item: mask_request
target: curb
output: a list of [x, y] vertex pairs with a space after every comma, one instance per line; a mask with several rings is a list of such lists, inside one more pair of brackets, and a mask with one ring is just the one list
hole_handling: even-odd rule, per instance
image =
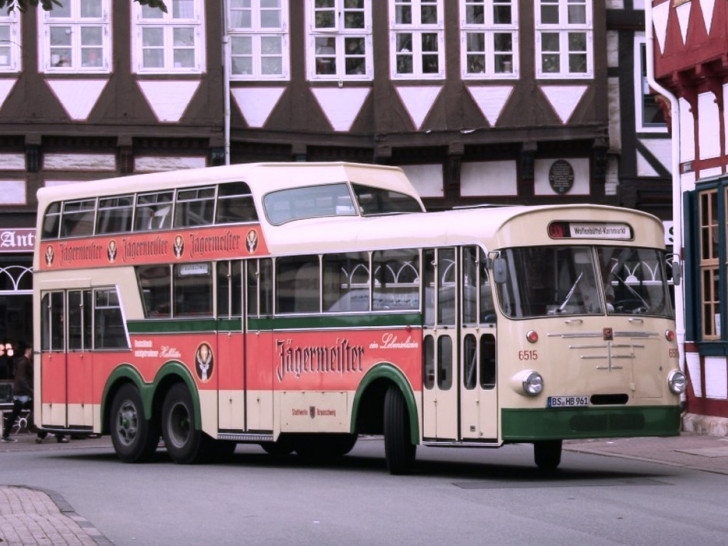
[[[24, 509], [26, 504], [32, 509], [27, 511], [23, 510], [18, 513], [14, 512], [10, 503], [0, 503], [0, 543], [14, 544], [14, 540], [10, 537], [19, 536], [18, 531], [29, 531], [34, 539], [33, 543], [53, 542], [44, 529], [44, 525], [39, 524], [38, 515], [46, 525], [52, 525], [53, 518], [42, 518], [41, 511], [37, 509], [36, 499], [30, 498], [35, 496], [44, 495], [55, 505], [62, 518], [67, 518], [66, 526], [57, 525], [52, 530], [56, 532], [62, 537], [68, 537], [69, 532], [83, 544], [82, 536], [87, 536], [90, 541], [99, 546], [113, 546], [112, 542], [108, 539], [90, 522], [85, 518], [77, 513], [61, 494], [51, 490], [23, 485], [3, 484], [0, 487], [0, 500], [5, 497], [2, 493], [19, 494], [25, 498], [21, 499]], [[18, 521], [25, 514], [32, 516], [28, 526], [18, 525]], [[27, 542], [21, 538], [22, 544]]]

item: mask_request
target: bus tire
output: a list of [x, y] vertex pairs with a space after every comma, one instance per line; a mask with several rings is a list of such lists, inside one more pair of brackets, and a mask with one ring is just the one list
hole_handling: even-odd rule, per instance
[[546, 441], [540, 441], [534, 442], [534, 458], [536, 466], [541, 470], [546, 471], [552, 471], [557, 469], [561, 461], [562, 447], [562, 440], [550, 440]]
[[410, 423], [405, 399], [398, 387], [390, 386], [386, 392], [384, 403], [384, 421], [383, 426], [384, 432], [385, 455], [388, 471], [394, 475], [402, 475], [411, 473], [416, 453], [416, 445], [412, 444], [410, 437]]
[[140, 393], [134, 385], [124, 384], [113, 398], [109, 427], [113, 445], [118, 458], [124, 462], [133, 463], [145, 462], [151, 459], [156, 450], [160, 435], [157, 423], [144, 419], [143, 405]]
[[194, 419], [194, 407], [192, 397], [186, 385], [178, 383], [171, 387], [164, 399], [162, 410], [162, 433], [168, 453], [174, 462], [180, 464], [193, 464], [201, 462], [211, 455], [213, 450], [213, 440], [201, 431], [195, 428]]

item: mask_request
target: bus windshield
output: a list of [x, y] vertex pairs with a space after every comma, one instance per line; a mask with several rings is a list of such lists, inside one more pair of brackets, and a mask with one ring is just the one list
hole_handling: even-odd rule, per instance
[[665, 256], [661, 250], [616, 246], [544, 246], [506, 249], [499, 254], [505, 262], [507, 273], [505, 281], [498, 284], [498, 295], [501, 308], [506, 315], [512, 318], [527, 318], [559, 315], [628, 315], [639, 314], [672, 318], [673, 312], [664, 270]]

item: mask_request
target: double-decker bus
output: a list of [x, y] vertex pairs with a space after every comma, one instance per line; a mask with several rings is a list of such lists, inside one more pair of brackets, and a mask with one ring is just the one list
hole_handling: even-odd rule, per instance
[[351, 450], [358, 435], [382, 435], [389, 472], [406, 474], [413, 466], [417, 445], [491, 447], [512, 443], [533, 443], [535, 463], [546, 470], [560, 465], [563, 439], [677, 435], [685, 377], [679, 368], [660, 221], [644, 212], [594, 205], [486, 207], [427, 213], [413, 187], [399, 168], [342, 163], [247, 164], [151, 174], [41, 189], [34, 263], [36, 422], [48, 431], [109, 434], [120, 460], [139, 463], [153, 456], [161, 436], [172, 461], [189, 464], [233, 451], [237, 443], [258, 443], [271, 454], [296, 453], [304, 457], [339, 457]]

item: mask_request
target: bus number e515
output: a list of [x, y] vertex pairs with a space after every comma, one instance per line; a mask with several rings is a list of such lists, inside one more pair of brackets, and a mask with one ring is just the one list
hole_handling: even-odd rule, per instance
[[538, 355], [537, 350], [519, 350], [518, 353], [518, 359], [522, 361], [530, 361], [538, 359]]

